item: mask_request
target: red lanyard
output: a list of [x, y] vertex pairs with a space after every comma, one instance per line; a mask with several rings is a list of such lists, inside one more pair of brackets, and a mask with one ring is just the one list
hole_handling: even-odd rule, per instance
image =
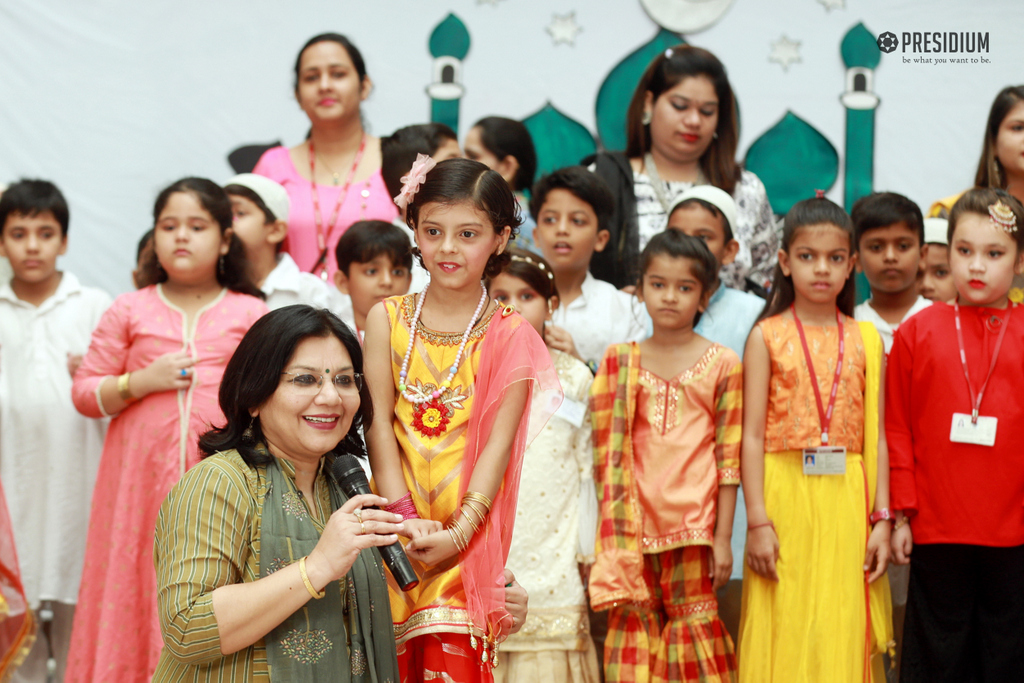
[[826, 410], [823, 404], [810, 350], [807, 343], [803, 327], [793, 306], [792, 311], [802, 345], [816, 400], [822, 432], [821, 441], [823, 445], [827, 445], [829, 441], [828, 431], [834, 407], [841, 374], [845, 346], [843, 321], [840, 312], [836, 311], [839, 342], [838, 358], [828, 406]]
[[[364, 152], [366, 144], [366, 137], [364, 133], [346, 181], [340, 193], [329, 222], [329, 230], [325, 232], [319, 201], [317, 185], [315, 181], [315, 151], [312, 137], [308, 140], [309, 151], [311, 190], [317, 234], [317, 242], [321, 257], [314, 269], [324, 264], [329, 236], [333, 234], [340, 211], [345, 199]], [[326, 280], [326, 268], [323, 274]]]
[[955, 320], [960, 356], [972, 403], [972, 423], [977, 424], [981, 402], [988, 383], [994, 371], [1003, 339], [1009, 322], [1010, 310], [1007, 306], [1006, 316], [1002, 321], [1001, 329], [998, 335], [989, 370], [985, 380], [976, 396], [970, 378], [961, 326], [958, 303], [954, 301]]

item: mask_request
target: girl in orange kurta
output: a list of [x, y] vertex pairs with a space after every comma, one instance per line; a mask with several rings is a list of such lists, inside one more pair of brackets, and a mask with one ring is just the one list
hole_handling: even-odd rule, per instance
[[794, 681], [828, 681], [854, 683], [884, 680], [878, 655], [893, 638], [888, 582], [884, 579], [889, 551], [888, 464], [879, 380], [884, 374], [882, 342], [873, 324], [853, 321], [853, 226], [847, 213], [821, 196], [798, 203], [787, 213], [771, 303], [749, 336], [745, 351], [742, 465], [748, 524], [739, 643], [739, 680], [745, 683], [790, 683]]
[[719, 618], [715, 590], [728, 581], [732, 569], [731, 534], [739, 474], [740, 425], [742, 417], [742, 369], [735, 352], [692, 332], [717, 282], [717, 263], [703, 241], [671, 229], [654, 237], [643, 251], [638, 296], [645, 304], [655, 327], [652, 337], [642, 342], [609, 347], [593, 383], [591, 403], [595, 448], [595, 476], [600, 502], [600, 523], [595, 564], [589, 582], [593, 609], [610, 611], [604, 654], [605, 681], [732, 681], [736, 668], [733, 643]]
[[[417, 254], [432, 279], [420, 295], [390, 298], [374, 307], [367, 316], [365, 368], [375, 416], [367, 433], [374, 483], [379, 493], [391, 502], [387, 509], [403, 515], [410, 542], [405, 548], [420, 578], [419, 585], [404, 593], [390, 582], [401, 681], [443, 680], [466, 683], [491, 680], [490, 666], [497, 658], [496, 644], [516, 625], [504, 608], [503, 570], [511, 539], [522, 457], [530, 432], [541, 428], [561, 395], [548, 352], [536, 331], [511, 309], [489, 300], [481, 279], [496, 275], [510, 259], [504, 249], [520, 223], [514, 197], [502, 177], [478, 162], [455, 158], [436, 165], [426, 156], [415, 163], [397, 200], [404, 207], [417, 244]], [[535, 391], [547, 392], [553, 398], [531, 416], [527, 410]]]

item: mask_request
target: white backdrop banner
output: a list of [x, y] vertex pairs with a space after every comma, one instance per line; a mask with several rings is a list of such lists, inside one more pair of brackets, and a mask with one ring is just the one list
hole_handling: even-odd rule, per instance
[[[689, 0], [645, 0], [649, 15], [638, 0], [352, 0], [281, 2], [252, 1], [1, 0], [0, 5], [0, 184], [24, 177], [52, 178], [67, 195], [71, 208], [70, 248], [61, 266], [115, 294], [129, 289], [136, 241], [152, 224], [151, 207], [158, 190], [181, 176], [198, 175], [222, 181], [232, 175], [226, 154], [246, 143], [300, 142], [308, 124], [292, 98], [291, 71], [298, 47], [312, 35], [326, 31], [344, 32], [362, 50], [375, 88], [363, 110], [370, 132], [379, 135], [429, 119], [432, 61], [427, 44], [432, 29], [452, 11], [466, 26], [472, 43], [463, 63], [460, 135], [478, 118], [494, 114], [523, 119], [548, 102], [595, 133], [595, 97], [605, 77], [622, 59], [658, 33], [654, 15], [667, 24], [691, 5], [720, 5], [718, 21], [701, 20], [685, 40], [716, 52], [727, 68], [742, 110], [741, 158], [749, 145], [790, 111], [811, 124], [845, 157], [845, 110], [839, 100], [846, 87], [846, 71], [839, 54], [842, 37], [860, 21], [875, 35], [887, 32], [912, 39], [883, 58], [872, 80], [879, 102], [875, 121], [874, 187], [905, 193], [926, 209], [931, 202], [971, 184], [990, 102], [1002, 86], [1024, 82], [1024, 44], [1018, 31], [1024, 23], [1024, 4], [1017, 0], [975, 0], [966, 12], [962, 0], [793, 0], [716, 2]], [[987, 50], [966, 63], [937, 62], [936, 48], [949, 47], [948, 33], [977, 32], [988, 36]], [[842, 202], [842, 173], [828, 195]], [[914, 52], [914, 33], [923, 35]]]

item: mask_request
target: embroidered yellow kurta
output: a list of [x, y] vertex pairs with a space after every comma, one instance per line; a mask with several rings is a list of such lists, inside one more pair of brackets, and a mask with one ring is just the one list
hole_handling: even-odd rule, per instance
[[[455, 377], [438, 399], [415, 405], [400, 396], [397, 390], [402, 363], [409, 344], [410, 325], [414, 312], [414, 296], [408, 296], [385, 299], [385, 306], [391, 328], [392, 371], [396, 390], [394, 429], [399, 446], [404, 479], [420, 516], [447, 524], [457, 510], [461, 470], [474, 391], [473, 385], [480, 363], [480, 350], [490, 318], [482, 320], [471, 332]], [[458, 560], [457, 556], [430, 567], [413, 562], [421, 583], [409, 592], [400, 592], [388, 574], [396, 640], [400, 644], [412, 637], [429, 633], [467, 633], [469, 622]], [[418, 323], [413, 350], [405, 382], [411, 391], [429, 393], [437, 389], [446, 378], [456, 358], [463, 333], [435, 333]]]

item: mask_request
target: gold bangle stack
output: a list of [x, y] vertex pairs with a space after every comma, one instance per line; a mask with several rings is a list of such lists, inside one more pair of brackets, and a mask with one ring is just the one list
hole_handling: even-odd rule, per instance
[[126, 372], [118, 377], [117, 382], [117, 388], [120, 398], [127, 403], [131, 403], [136, 400], [130, 392], [129, 383], [131, 372]]
[[317, 592], [310, 581], [305, 567], [306, 557], [305, 555], [298, 561], [300, 575], [305, 586], [312, 598], [317, 599], [322, 599], [326, 594], [326, 590]]
[[[456, 548], [461, 552], [465, 552], [473, 535], [478, 532], [491, 508], [492, 502], [488, 497], [480, 493], [467, 491], [464, 496], [458, 519], [452, 521], [448, 527], [448, 531]], [[461, 523], [464, 518], [472, 528], [472, 534], [468, 533]]]

